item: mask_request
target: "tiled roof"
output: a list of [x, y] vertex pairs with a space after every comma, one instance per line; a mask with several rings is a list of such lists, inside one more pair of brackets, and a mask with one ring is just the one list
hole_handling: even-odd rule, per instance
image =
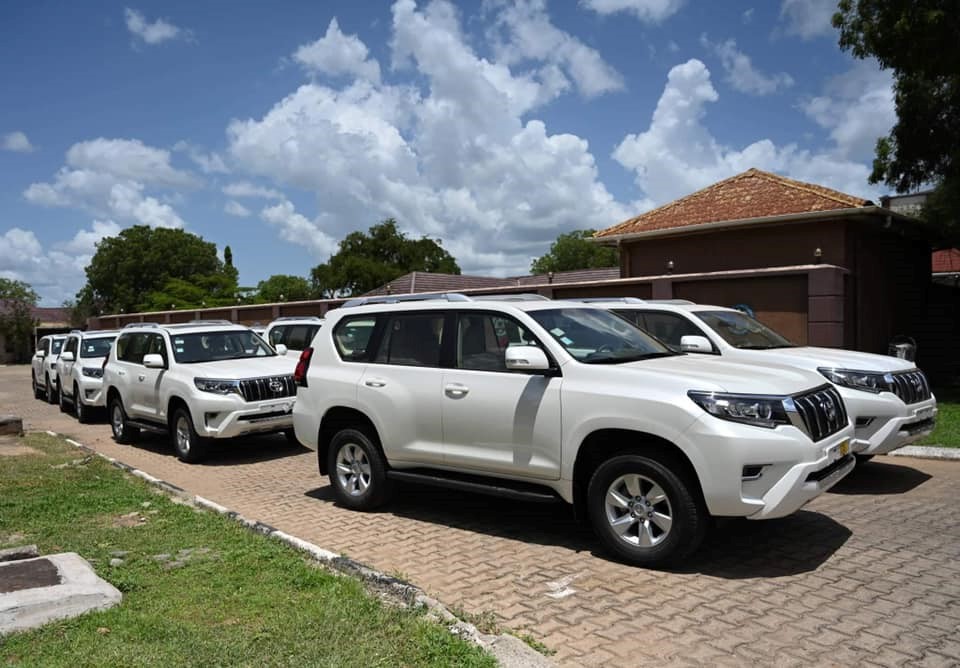
[[708, 223], [853, 208], [869, 205], [869, 201], [827, 188], [791, 179], [756, 169], [750, 170], [714, 184], [692, 194], [598, 232], [596, 237], [604, 237], [678, 228]]
[[960, 249], [947, 249], [932, 252], [932, 273], [949, 273], [960, 272]]
[[412, 272], [402, 276], [366, 294], [368, 296], [391, 294], [396, 295], [402, 294], [432, 292], [453, 292], [467, 290], [480, 290], [488, 288], [522, 287], [540, 285], [578, 283], [607, 280], [620, 278], [620, 271], [618, 267], [591, 269], [556, 272], [552, 278], [547, 274], [518, 276], [503, 278], [468, 275], [459, 275], [422, 272]]
[[521, 286], [549, 284], [558, 284], [588, 282], [607, 280], [620, 278], [620, 271], [619, 267], [577, 270], [559, 272], [555, 272], [552, 279], [546, 274], [513, 277], [517, 285]]

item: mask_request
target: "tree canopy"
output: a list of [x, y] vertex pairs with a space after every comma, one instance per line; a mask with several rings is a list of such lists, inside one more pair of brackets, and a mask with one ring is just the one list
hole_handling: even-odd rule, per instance
[[960, 14], [955, 0], [841, 0], [832, 22], [840, 31], [840, 46], [860, 58], [876, 57], [882, 67], [892, 69], [895, 82], [895, 101], [897, 121], [889, 135], [878, 140], [871, 182], [883, 182], [901, 192], [911, 191], [933, 183], [936, 189], [925, 208], [924, 216], [936, 225], [954, 242], [960, 239], [960, 39]]
[[237, 291], [237, 270], [218, 259], [216, 246], [196, 235], [179, 229], [155, 228], [140, 225], [126, 228], [116, 236], [103, 239], [86, 270], [87, 283], [77, 295], [78, 303], [86, 313], [170, 309], [174, 304], [176, 308], [221, 305], [233, 302]]
[[618, 265], [618, 256], [615, 248], [600, 245], [590, 241], [596, 230], [586, 229], [560, 234], [550, 247], [547, 253], [533, 261], [531, 265], [531, 273], [536, 274], [584, 269], [612, 267]]
[[36, 322], [32, 314], [32, 307], [36, 306], [39, 297], [29, 284], [22, 281], [8, 279], [0, 277], [0, 331], [8, 341], [13, 343], [13, 352], [17, 361], [24, 361], [29, 358], [31, 350], [31, 338]]
[[261, 302], [295, 301], [309, 299], [313, 296], [310, 283], [304, 278], [299, 276], [278, 274], [258, 283], [256, 290], [255, 299]]
[[455, 260], [442, 246], [440, 241], [426, 237], [411, 239], [399, 230], [396, 221], [391, 218], [369, 228], [367, 232], [356, 231], [349, 234], [340, 242], [338, 252], [331, 256], [328, 262], [314, 267], [311, 272], [312, 287], [315, 295], [325, 297], [348, 296], [366, 293], [404, 274], [414, 271], [460, 274], [460, 269]]

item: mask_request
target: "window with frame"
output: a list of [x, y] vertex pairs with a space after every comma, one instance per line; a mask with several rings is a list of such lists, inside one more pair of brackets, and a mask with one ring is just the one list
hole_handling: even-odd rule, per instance
[[280, 326], [276, 326], [270, 330], [269, 338], [269, 342], [272, 346], [276, 346], [278, 344], [283, 343], [284, 334], [287, 328], [283, 325], [278, 325]]
[[78, 346], [79, 337], [69, 337], [62, 352], [69, 352], [73, 353], [75, 357], [77, 356]]
[[445, 314], [440, 311], [418, 313], [400, 313], [389, 316], [374, 363], [409, 366], [436, 367], [440, 364], [442, 338]]
[[162, 335], [158, 334], [150, 334], [146, 349], [144, 355], [149, 354], [157, 354], [161, 356], [165, 364], [168, 362], [166, 346]]
[[141, 364], [150, 342], [150, 335], [146, 333], [133, 333], [127, 335], [121, 336], [117, 345], [117, 358], [125, 362]]
[[509, 346], [532, 345], [539, 346], [537, 339], [522, 325], [511, 318], [498, 314], [478, 312], [461, 312], [458, 316], [456, 356], [457, 369], [508, 372], [505, 361], [505, 351]]
[[345, 361], [368, 361], [368, 348], [377, 320], [376, 316], [365, 315], [345, 318], [339, 322], [333, 334], [334, 343], [340, 357]]
[[683, 336], [704, 336], [702, 330], [683, 316], [672, 313], [660, 311], [616, 311], [621, 315], [626, 317], [648, 333], [656, 337], [675, 351], [681, 351], [681, 340]]

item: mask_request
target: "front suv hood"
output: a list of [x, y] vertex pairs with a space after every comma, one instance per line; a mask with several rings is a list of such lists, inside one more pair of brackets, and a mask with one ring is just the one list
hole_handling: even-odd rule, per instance
[[734, 393], [766, 395], [795, 395], [826, 384], [826, 379], [817, 373], [794, 367], [774, 364], [748, 364], [722, 360], [715, 358], [706, 359], [698, 355], [678, 355], [615, 365], [610, 367], [665, 374], [677, 380], [683, 379], [690, 390], [709, 391], [722, 391]]
[[292, 371], [290, 361], [286, 356], [279, 356], [235, 359], [196, 363], [182, 364], [181, 368], [190, 373], [196, 378], [205, 378], [231, 380], [239, 380], [272, 376], [292, 375]]
[[898, 372], [915, 368], [914, 362], [890, 356], [839, 349], [816, 347], [796, 347], [794, 348], [781, 348], [764, 351], [757, 351], [770, 358], [771, 363], [782, 364], [796, 364], [814, 370], [820, 367], [866, 371], [889, 372]]

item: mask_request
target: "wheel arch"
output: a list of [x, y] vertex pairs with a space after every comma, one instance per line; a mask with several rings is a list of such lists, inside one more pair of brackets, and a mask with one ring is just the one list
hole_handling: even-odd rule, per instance
[[386, 462], [387, 460], [384, 453], [378, 431], [371, 418], [358, 409], [345, 406], [333, 406], [325, 412], [320, 422], [317, 444], [317, 452], [319, 472], [323, 475], [328, 474], [327, 459], [330, 441], [339, 430], [351, 426], [358, 426], [366, 430]]
[[176, 410], [181, 407], [186, 409], [188, 414], [193, 421], [195, 419], [187, 401], [176, 395], [171, 395], [167, 402], [167, 413], [166, 415], [168, 428], [172, 431], [173, 429], [173, 417]]

